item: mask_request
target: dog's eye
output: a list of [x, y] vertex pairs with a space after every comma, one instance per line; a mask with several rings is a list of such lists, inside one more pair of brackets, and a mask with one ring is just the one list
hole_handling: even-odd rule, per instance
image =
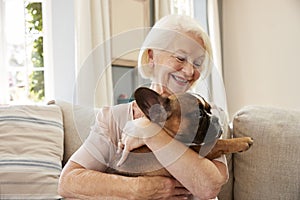
[[207, 112], [203, 111], [205, 110], [200, 110], [199, 117], [199, 118], [207, 116]]

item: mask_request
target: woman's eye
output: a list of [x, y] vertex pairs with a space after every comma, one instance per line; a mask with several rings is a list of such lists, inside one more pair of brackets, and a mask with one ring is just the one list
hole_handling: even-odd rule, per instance
[[187, 59], [184, 57], [180, 56], [176, 56], [176, 58], [179, 62], [183, 62]]
[[202, 62], [194, 62], [193, 64], [196, 68], [200, 68], [202, 66]]
[[199, 67], [202, 65], [198, 63], [194, 63], [194, 66], [198, 68]]

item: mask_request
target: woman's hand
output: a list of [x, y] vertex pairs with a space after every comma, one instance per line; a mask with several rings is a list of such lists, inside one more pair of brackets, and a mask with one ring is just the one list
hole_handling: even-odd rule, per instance
[[123, 149], [122, 155], [120, 160], [117, 165], [118, 166], [122, 165], [125, 161], [130, 151], [137, 148], [142, 146], [145, 145], [145, 139], [146, 139], [155, 135], [162, 129], [159, 125], [156, 124], [151, 122], [150, 120], [145, 117], [127, 122], [123, 130], [121, 142], [119, 140], [117, 153], [121, 153], [122, 149]]
[[134, 185], [137, 187], [132, 188], [135, 195], [135, 199], [173, 199], [171, 200], [188, 199], [191, 195], [192, 194], [179, 183], [179, 182], [172, 178], [159, 176], [155, 176], [151, 177], [138, 177], [136, 181], [138, 182]]

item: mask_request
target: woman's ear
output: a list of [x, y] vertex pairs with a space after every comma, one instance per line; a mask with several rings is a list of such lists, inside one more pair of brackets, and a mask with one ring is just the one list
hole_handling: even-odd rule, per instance
[[152, 65], [154, 64], [153, 55], [153, 50], [152, 49], [148, 49], [147, 51], [148, 55], [148, 63]]

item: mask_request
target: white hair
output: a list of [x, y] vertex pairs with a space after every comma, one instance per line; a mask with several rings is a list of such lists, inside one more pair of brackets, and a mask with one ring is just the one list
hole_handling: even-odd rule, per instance
[[[139, 53], [138, 63], [139, 71], [144, 78], [152, 78], [153, 74], [153, 68], [148, 66], [148, 49], [156, 49], [167, 50], [168, 48], [174, 41], [178, 36], [183, 37], [187, 37], [183, 34], [189, 33], [194, 35], [199, 38], [203, 41], [203, 47], [205, 51], [205, 59], [201, 73], [201, 77], [203, 78], [207, 76], [211, 69], [212, 63], [212, 53], [211, 44], [208, 36], [198, 22], [192, 18], [188, 16], [178, 15], [167, 15], [156, 22], [148, 34], [145, 40]], [[193, 41], [194, 43], [197, 41]], [[200, 45], [199, 43], [196, 45]]]

